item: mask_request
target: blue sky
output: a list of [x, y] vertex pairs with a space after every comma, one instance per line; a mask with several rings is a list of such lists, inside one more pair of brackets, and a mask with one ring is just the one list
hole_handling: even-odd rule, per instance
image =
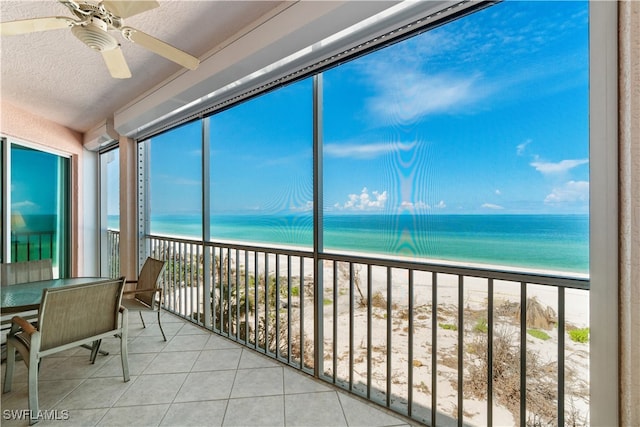
[[[507, 1], [470, 16], [324, 72], [323, 136], [324, 152], [324, 208], [327, 213], [588, 213], [588, 10], [586, 2], [535, 2]], [[277, 90], [211, 117], [212, 211], [223, 213], [279, 213], [308, 212], [312, 206], [312, 82], [308, 79]], [[197, 121], [152, 139], [151, 181], [152, 213], [191, 213], [200, 212], [201, 170], [200, 125]]]

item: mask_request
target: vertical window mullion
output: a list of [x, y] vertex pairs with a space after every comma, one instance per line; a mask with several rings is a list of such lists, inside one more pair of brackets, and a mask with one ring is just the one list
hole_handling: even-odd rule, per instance
[[323, 191], [322, 158], [323, 154], [322, 133], [322, 74], [316, 74], [313, 79], [313, 227], [314, 281], [314, 361], [315, 375], [316, 379], [323, 371], [323, 351], [324, 334], [322, 325], [323, 321], [323, 269], [320, 255], [323, 251], [323, 243], [322, 236], [323, 230], [322, 199]]
[[208, 295], [211, 295], [211, 276], [210, 272], [211, 252], [205, 244], [211, 240], [210, 220], [211, 216], [210, 183], [211, 172], [210, 149], [210, 119], [206, 117], [202, 119], [202, 224], [202, 237], [204, 250], [203, 253], [203, 295], [204, 317], [203, 321], [205, 327], [211, 327], [211, 306]]

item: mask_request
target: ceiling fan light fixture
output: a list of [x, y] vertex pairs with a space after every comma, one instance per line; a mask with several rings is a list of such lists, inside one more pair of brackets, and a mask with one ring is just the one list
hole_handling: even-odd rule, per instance
[[81, 41], [92, 49], [101, 52], [111, 50], [118, 47], [118, 42], [112, 35], [108, 34], [106, 23], [94, 18], [89, 21], [88, 23], [74, 26], [71, 30], [74, 35]]

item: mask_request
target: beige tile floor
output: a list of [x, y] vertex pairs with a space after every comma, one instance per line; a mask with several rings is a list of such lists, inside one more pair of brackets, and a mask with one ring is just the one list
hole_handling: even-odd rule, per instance
[[[89, 363], [87, 350], [80, 348], [71, 350], [46, 358], [41, 362], [39, 391], [40, 409], [51, 411], [48, 416], [57, 416], [60, 420], [41, 420], [37, 426], [341, 426], [409, 426], [407, 421], [296, 370], [272, 360], [222, 337], [212, 334], [173, 315], [164, 312], [162, 320], [168, 342], [163, 341], [153, 317], [144, 317], [148, 327], [144, 330], [137, 314], [133, 312], [130, 316], [129, 339], [129, 364], [131, 381], [123, 383], [117, 338], [103, 341], [102, 349], [109, 351], [109, 356], [98, 356], [95, 365]], [[17, 412], [28, 408], [27, 397], [26, 366], [20, 361], [16, 366], [12, 391], [2, 395], [2, 427], [29, 425], [26, 420], [11, 419]], [[4, 381], [5, 363], [2, 363], [2, 377]]]

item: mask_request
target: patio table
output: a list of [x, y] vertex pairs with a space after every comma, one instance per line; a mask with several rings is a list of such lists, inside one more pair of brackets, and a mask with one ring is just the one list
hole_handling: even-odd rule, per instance
[[[75, 278], [63, 278], [23, 283], [0, 287], [0, 292], [1, 312], [2, 316], [9, 314], [31, 312], [38, 309], [42, 298], [43, 290], [47, 288], [54, 288], [91, 283], [102, 281], [108, 281], [113, 279], [102, 277], [77, 277]], [[3, 335], [2, 350], [2, 361], [5, 357], [5, 344]], [[108, 352], [99, 350], [99, 354], [108, 355]], [[84, 345], [82, 346], [86, 348], [91, 348]]]
[[0, 290], [0, 297], [2, 314], [23, 312], [38, 309], [42, 298], [43, 290], [47, 288], [55, 288], [88, 283], [99, 281], [108, 281], [112, 279], [101, 277], [77, 277], [75, 278], [63, 278], [23, 283], [7, 286], [3, 286]]

